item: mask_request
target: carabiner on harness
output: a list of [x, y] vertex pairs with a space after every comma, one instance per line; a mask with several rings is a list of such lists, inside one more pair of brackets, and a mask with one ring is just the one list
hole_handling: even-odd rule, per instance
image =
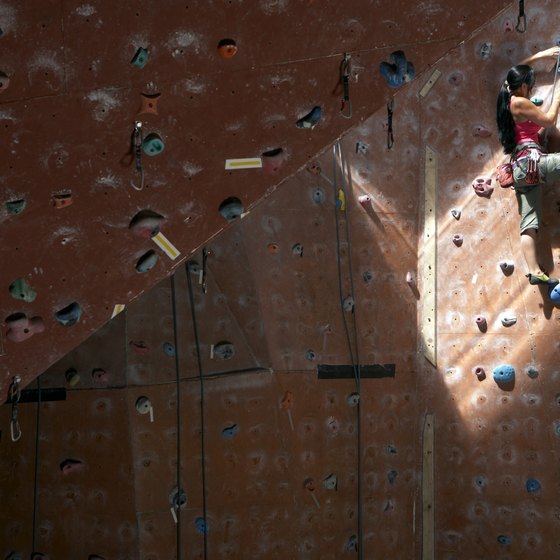
[[524, 0], [519, 0], [519, 13], [517, 22], [516, 29], [518, 32], [523, 33], [526, 31], [527, 27], [527, 21], [524, 9]]
[[341, 104], [340, 112], [343, 117], [349, 119], [352, 117], [352, 104], [349, 95], [349, 80], [351, 72], [350, 59], [350, 54], [346, 53], [345, 54], [340, 66], [340, 79], [343, 85], [343, 98]]
[[143, 142], [142, 125], [142, 121], [136, 121], [134, 125], [134, 129], [132, 135], [132, 148], [134, 153], [135, 159], [135, 164], [136, 170], [140, 175], [140, 186], [137, 186], [134, 181], [134, 179], [131, 180], [131, 185], [135, 190], [142, 191], [144, 184], [144, 173], [142, 165], [142, 148]]
[[387, 135], [387, 149], [389, 150], [393, 147], [394, 141], [393, 130], [392, 125], [393, 127], [393, 119], [394, 99], [390, 99], [392, 100], [387, 104], [387, 118], [388, 122]]

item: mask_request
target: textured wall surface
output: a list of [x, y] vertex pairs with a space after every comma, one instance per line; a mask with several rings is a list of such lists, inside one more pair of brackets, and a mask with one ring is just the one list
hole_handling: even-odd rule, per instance
[[[2, 274], [5, 285], [24, 275], [39, 294], [34, 302], [18, 302], [4, 291], [4, 315], [21, 311], [44, 316], [46, 330], [19, 344], [4, 340], [4, 393], [14, 373], [22, 374], [28, 388], [65, 389], [65, 400], [18, 404], [21, 439], [10, 442], [11, 405], [0, 407], [0, 558], [24, 558], [37, 551], [51, 558], [156, 560], [208, 558], [247, 559], [436, 558], [446, 560], [556, 558], [559, 547], [560, 495], [556, 477], [560, 426], [559, 310], [544, 289], [528, 285], [519, 242], [517, 208], [513, 192], [498, 187], [493, 172], [503, 158], [494, 127], [495, 96], [509, 66], [559, 40], [554, 0], [527, 2], [527, 32], [517, 33], [518, 2], [471, 5], [457, 1], [451, 11], [432, 1], [404, 11], [399, 4], [305, 5], [288, 2], [228, 3], [227, 7], [183, 5], [168, 9], [64, 5], [64, 79], [38, 81], [15, 73], [0, 110], [13, 116], [10, 134], [22, 133], [36, 119], [29, 104], [88, 105], [96, 142], [85, 142], [78, 112], [68, 113], [68, 157], [84, 164], [55, 166], [45, 181], [87, 177], [72, 206], [56, 209], [50, 206], [51, 189], [31, 190], [24, 213], [3, 216], [8, 248], [29, 246]], [[148, 74], [162, 92], [158, 122], [167, 142], [165, 152], [146, 163], [147, 186], [141, 193], [128, 188], [132, 168], [118, 168], [145, 80], [136, 74]], [[164, 253], [148, 274], [134, 273], [136, 259], [154, 243], [127, 230], [131, 217], [145, 207], [166, 215], [163, 231], [182, 251], [173, 263]], [[540, 257], [552, 275], [559, 263], [558, 186], [545, 191], [545, 223], [540, 235]], [[224, 172], [225, 158], [253, 156], [281, 144], [290, 156], [275, 176], [256, 169]], [[410, 84], [392, 90], [378, 72], [379, 63], [400, 47], [418, 70]], [[348, 121], [339, 116], [340, 98], [332, 95], [342, 51], [352, 51], [354, 116]], [[74, 290], [70, 299], [86, 302], [81, 322], [67, 329], [50, 320], [66, 284]], [[24, 32], [14, 21], [47, 22], [61, 11], [10, 9], [0, 8], [0, 26]], [[319, 365], [353, 366], [378, 366], [373, 377], [328, 379], [318, 376]], [[228, 226], [215, 208], [227, 196], [240, 196], [249, 212]], [[118, 183], [97, 189], [98, 164], [85, 164], [104, 148], [106, 140], [107, 171]], [[55, 226], [79, 228], [82, 241], [53, 242], [53, 224], [65, 212], [72, 218]], [[313, 130], [297, 129], [294, 121], [315, 104], [323, 105], [323, 118]], [[538, 93], [547, 103], [554, 75], [552, 61], [538, 65]], [[238, 38], [239, 54], [227, 61], [215, 56], [215, 45], [226, 36]], [[129, 52], [145, 41], [151, 54], [145, 69], [129, 67]], [[426, 274], [429, 253], [426, 232], [431, 215], [435, 217], [435, 269]], [[496, 385], [491, 372], [504, 363], [515, 367], [515, 383]], [[479, 177], [491, 178], [492, 196], [478, 197], [471, 184]], [[434, 415], [434, 452], [426, 455], [426, 417]], [[46, 129], [26, 140], [52, 155]], [[388, 116], [385, 104], [393, 99], [394, 146], [387, 148]], [[91, 91], [121, 100], [115, 105], [92, 104]], [[434, 328], [434, 365], [425, 358], [425, 341]], [[29, 160], [16, 166], [21, 177], [37, 177]], [[107, 323], [116, 302], [127, 303], [125, 310]], [[426, 469], [431, 454], [435, 463], [432, 487]], [[177, 488], [184, 490], [185, 504], [174, 507]], [[503, 273], [500, 261], [513, 262], [513, 273]], [[423, 201], [434, 186], [433, 210]], [[485, 333], [476, 324], [477, 315], [487, 318]], [[110, 61], [109, 46], [126, 56]], [[113, 46], [101, 39], [112, 28]], [[45, 42], [63, 39], [45, 31]], [[179, 27], [184, 9], [192, 19]], [[517, 321], [504, 327], [501, 314]], [[184, 167], [200, 169], [188, 179]], [[50, 112], [40, 112], [45, 128]], [[433, 296], [434, 311], [423, 304]]]
[[[217, 211], [220, 203], [236, 196], [248, 210], [343, 133], [385, 104], [392, 91], [379, 73], [379, 65], [399, 48], [412, 50], [416, 75], [424, 70], [508, 3], [504, 0], [494, 0], [483, 7], [458, 1], [459, 14], [450, 14], [447, 2], [433, 1], [402, 12], [394, 2], [303, 3], [290, 1], [168, 2], [158, 7], [151, 2], [49, 2], [2, 2], [0, 9], [0, 71], [10, 79], [0, 86], [0, 123], [3, 133], [0, 216], [3, 240], [1, 278], [0, 307], [4, 323], [1, 360], [0, 391], [4, 394], [13, 375], [21, 375], [27, 383], [110, 319], [116, 305], [125, 305], [179, 267], [193, 252], [229, 225]], [[147, 236], [137, 235], [128, 228], [135, 215], [148, 209], [164, 217], [160, 230], [180, 254], [172, 259]], [[136, 120], [142, 122], [144, 135], [159, 134], [165, 149], [153, 157], [143, 153], [144, 188], [138, 192], [140, 181], [130, 140]], [[267, 161], [262, 169], [225, 171], [226, 158], [254, 158], [279, 147], [284, 151], [281, 166]], [[5, 337], [15, 313], [42, 320], [44, 330], [19, 343]], [[352, 119], [341, 117], [343, 91], [340, 69], [345, 51], [350, 53], [349, 83]], [[59, 324], [53, 315], [74, 302], [82, 307], [80, 320], [71, 327]], [[21, 277], [37, 294], [33, 302], [13, 298], [6, 289]], [[294, 124], [316, 106], [322, 107], [322, 121], [314, 130], [297, 128]], [[223, 59], [217, 49], [224, 38], [234, 40], [239, 51], [233, 58]], [[150, 272], [136, 273], [136, 263], [150, 250], [158, 259]], [[139, 48], [148, 50], [143, 69], [130, 62]], [[18, 214], [10, 213], [5, 203], [25, 201], [26, 207]], [[160, 94], [151, 107], [145, 95]]]

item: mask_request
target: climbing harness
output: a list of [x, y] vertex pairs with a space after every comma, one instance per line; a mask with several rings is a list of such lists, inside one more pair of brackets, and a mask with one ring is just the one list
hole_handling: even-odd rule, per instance
[[352, 104], [349, 95], [349, 80], [351, 72], [350, 59], [350, 55], [346, 52], [340, 66], [340, 79], [343, 85], [343, 98], [341, 104], [340, 112], [343, 117], [349, 119], [352, 117]]
[[393, 147], [394, 141], [393, 130], [392, 126], [393, 122], [394, 99], [390, 99], [392, 100], [387, 104], [387, 118], [388, 122], [387, 137], [387, 149], [389, 150]]
[[137, 186], [134, 181], [134, 179], [131, 180], [131, 184], [134, 189], [140, 191], [143, 189], [144, 183], [144, 173], [142, 165], [142, 148], [143, 142], [142, 125], [142, 121], [136, 121], [134, 125], [134, 129], [132, 135], [132, 149], [134, 153], [135, 159], [135, 164], [136, 170], [140, 175], [140, 186]]
[[22, 378], [18, 376], [14, 376], [9, 389], [9, 400], [12, 405], [12, 413], [10, 425], [10, 433], [12, 442], [16, 442], [20, 439], [22, 434], [19, 423], [18, 416], [18, 410], [17, 406], [21, 396], [20, 384]]
[[519, 13], [517, 21], [516, 30], [521, 33], [525, 32], [527, 28], [527, 21], [524, 9], [524, 0], [519, 0]]

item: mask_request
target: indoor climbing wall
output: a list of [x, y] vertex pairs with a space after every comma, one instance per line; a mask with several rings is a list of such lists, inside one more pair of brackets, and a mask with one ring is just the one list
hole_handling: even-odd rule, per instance
[[[461, 17], [456, 19], [442, 0], [402, 12], [393, 2], [382, 6], [356, 1], [318, 6], [287, 1], [231, 2], [167, 2], [161, 7], [145, 0], [132, 3], [40, 1], [24, 3], [6, 0], [0, 6], [0, 117], [5, 147], [1, 178], [3, 254], [11, 266], [2, 266], [2, 322], [0, 393], [5, 394], [15, 374], [26, 384], [122, 310], [129, 302], [181, 266], [195, 250], [228, 226], [228, 221], [246, 212], [333, 140], [374, 112], [392, 88], [411, 79], [485, 22], [488, 14], [504, 7], [507, 0], [494, 0], [483, 7], [459, 2]], [[396, 73], [392, 47], [404, 37], [415, 46], [412, 64]], [[377, 70], [383, 62], [388, 83]]]
[[[18, 272], [8, 279], [29, 299], [8, 311], [43, 317], [45, 330], [22, 342], [4, 340], [5, 361], [21, 359], [24, 382], [16, 411], [21, 438], [10, 442], [14, 406], [0, 408], [2, 494], [0, 557], [168, 560], [176, 558], [412, 559], [555, 558], [558, 548], [558, 491], [555, 478], [558, 438], [558, 308], [546, 289], [528, 286], [519, 245], [517, 208], [512, 192], [498, 188], [493, 173], [503, 158], [494, 127], [495, 96], [509, 66], [558, 41], [552, 0], [526, 2], [526, 23], [516, 2], [484, 7], [457, 5], [457, 10], [443, 13], [434, 2], [398, 16], [398, 4], [379, 10], [374, 22], [356, 7], [355, 21], [332, 43], [351, 53], [318, 59], [353, 7], [334, 7], [318, 43], [290, 2], [259, 2], [260, 17], [232, 2], [227, 32], [215, 36], [217, 9], [205, 8], [213, 29], [201, 19], [193, 42], [169, 33], [170, 13], [118, 8], [111, 21], [143, 21], [147, 11], [166, 44], [141, 36], [121, 62], [132, 74], [98, 63], [80, 79], [85, 89], [102, 78], [113, 96], [147, 93], [141, 101], [150, 109], [139, 131], [119, 103], [104, 120], [107, 154], [119, 152], [111, 127], [122, 120], [126, 141], [157, 132], [146, 148], [162, 152], [142, 159], [146, 185], [138, 192], [128, 182], [141, 178], [133, 161], [103, 198], [103, 215], [94, 186], [86, 206], [100, 221], [79, 219], [94, 252], [76, 257], [69, 233], [64, 234], [71, 272], [41, 284]], [[551, 274], [559, 258], [558, 189], [548, 188], [540, 252]], [[243, 62], [249, 24], [270, 41], [284, 40], [286, 51], [254, 52]], [[103, 26], [102, 7], [70, 8], [69, 23]], [[42, 284], [54, 295], [61, 284], [83, 286], [58, 306], [40, 303]], [[547, 101], [553, 79], [553, 62], [539, 65], [539, 94]], [[54, 309], [71, 322], [70, 301], [80, 302], [80, 321], [67, 327], [50, 318]], [[236, 55], [222, 59], [216, 46], [225, 37], [236, 36]], [[73, 195], [47, 210], [57, 216], [79, 207]], [[22, 212], [7, 215], [4, 223], [16, 226], [33, 208], [31, 197]], [[410, 39], [400, 51], [391, 36], [401, 25]], [[200, 170], [189, 178], [180, 175], [183, 157]], [[339, 70], [348, 71], [349, 100], [344, 100], [344, 75], [334, 95]], [[107, 46], [84, 42], [84, 52], [103, 53]], [[345, 46], [348, 40], [369, 43], [362, 53]], [[151, 70], [154, 89], [133, 74]], [[271, 17], [286, 18], [270, 40]], [[34, 210], [44, 238], [49, 240], [48, 223]], [[50, 357], [28, 375], [39, 351]], [[98, 244], [96, 226], [113, 223]], [[118, 272], [107, 265], [114, 250], [119, 256]], [[166, 238], [182, 253], [171, 260]], [[167, 102], [164, 121], [170, 130], [155, 127]], [[124, 246], [110, 242], [120, 234], [130, 236]], [[99, 170], [81, 161], [84, 177]], [[438, 41], [410, 45], [437, 32]], [[293, 111], [290, 97], [309, 101]], [[168, 79], [180, 67], [189, 78]], [[66, 64], [80, 67], [80, 58], [66, 57]], [[15, 370], [5, 369], [6, 390]], [[65, 352], [94, 330], [94, 334], [70, 352]], [[342, 117], [352, 99], [352, 119]], [[228, 57], [234, 45], [221, 42]], [[188, 188], [184, 200], [171, 196]], [[224, 65], [213, 73], [206, 64]]]

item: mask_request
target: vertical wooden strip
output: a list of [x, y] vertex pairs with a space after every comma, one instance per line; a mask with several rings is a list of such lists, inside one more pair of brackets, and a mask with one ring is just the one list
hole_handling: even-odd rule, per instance
[[435, 516], [434, 515], [434, 418], [433, 414], [426, 414], [423, 432], [423, 454], [422, 477], [422, 499], [423, 503], [422, 516], [422, 560], [434, 560], [435, 556], [434, 537], [435, 528], [434, 523]]
[[422, 264], [422, 291], [421, 295], [422, 307], [422, 324], [421, 331], [425, 357], [435, 367], [437, 363], [436, 330], [436, 245], [437, 234], [436, 223], [436, 197], [437, 175], [437, 155], [430, 147], [426, 146], [425, 158], [424, 213], [423, 243], [421, 256]]

